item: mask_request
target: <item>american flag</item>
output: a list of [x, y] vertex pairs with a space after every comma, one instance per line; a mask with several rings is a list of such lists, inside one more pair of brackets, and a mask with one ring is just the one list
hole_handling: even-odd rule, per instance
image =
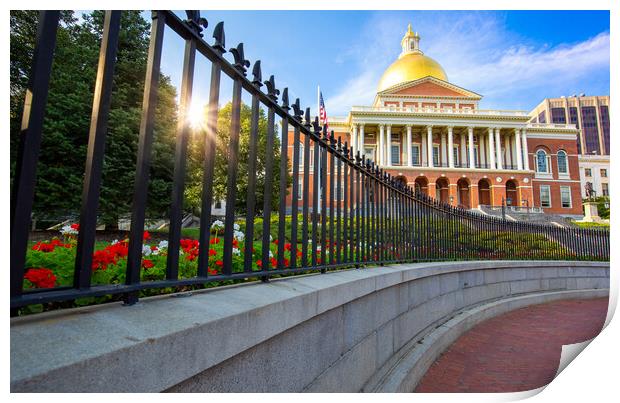
[[319, 96], [319, 118], [322, 123], [327, 126], [328, 126], [328, 119], [326, 111], [322, 94], [320, 91]]

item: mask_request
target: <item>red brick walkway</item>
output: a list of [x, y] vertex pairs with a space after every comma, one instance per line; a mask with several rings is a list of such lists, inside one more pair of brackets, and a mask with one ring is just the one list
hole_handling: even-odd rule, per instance
[[476, 326], [459, 338], [429, 369], [415, 391], [420, 392], [513, 392], [530, 390], [546, 385], [552, 381], [559, 367], [562, 345], [586, 341], [596, 336], [601, 330], [605, 320], [608, 303], [607, 297], [587, 300], [566, 300], [532, 306], [513, 311], [488, 320]]

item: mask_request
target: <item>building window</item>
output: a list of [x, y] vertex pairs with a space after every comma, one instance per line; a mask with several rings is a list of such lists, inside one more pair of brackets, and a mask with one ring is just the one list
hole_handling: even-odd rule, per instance
[[460, 164], [460, 157], [459, 148], [458, 146], [454, 146], [453, 151], [454, 162], [455, 166], [459, 166]]
[[392, 142], [391, 147], [391, 164], [394, 165], [400, 165], [400, 145]]
[[303, 196], [303, 178], [299, 177], [301, 178], [298, 178], [298, 189], [297, 198], [298, 200], [302, 200]]
[[571, 208], [572, 206], [571, 195], [571, 191], [570, 187], [566, 186], [561, 186], [560, 188], [561, 202], [563, 208]]
[[600, 176], [603, 177], [607, 177], [607, 169], [600, 169]]
[[372, 161], [375, 161], [375, 152], [374, 147], [365, 147], [364, 150], [364, 157], [365, 161], [368, 159]]
[[561, 108], [551, 108], [551, 117], [552, 123], [562, 124], [566, 124], [566, 119], [565, 110], [562, 106]]
[[310, 149], [309, 154], [310, 158], [309, 159], [309, 169], [312, 170], [313, 170], [314, 166], [314, 146], [310, 146], [309, 149]]
[[604, 144], [605, 148], [605, 154], [609, 156], [610, 150], [610, 126], [609, 113], [609, 109], [607, 105], [601, 105], [599, 109], [600, 109], [600, 115], [602, 134]]
[[546, 208], [551, 207], [551, 205], [550, 186], [546, 185], [541, 185], [540, 188], [540, 195], [541, 207], [545, 207]]
[[558, 168], [558, 172], [561, 174], [568, 174], [567, 155], [565, 151], [561, 150], [557, 153]]
[[608, 183], [602, 183], [602, 196], [609, 196], [609, 188]]
[[581, 108], [582, 122], [585, 144], [585, 152], [588, 154], [600, 154], [600, 149], [599, 145], [597, 121], [596, 111], [596, 107], [592, 106], [585, 106]]
[[[570, 124], [574, 124], [575, 125], [577, 129], [579, 129], [578, 112], [576, 107], [569, 107], [569, 114]], [[580, 140], [581, 140], [579, 134], [577, 137], [577, 143], [578, 153], [582, 155], [582, 152]]]
[[591, 168], [585, 168], [584, 170], [586, 178], [587, 177], [591, 177], [592, 175]]
[[303, 144], [300, 143], [299, 146], [299, 166], [302, 167], [303, 167], [304, 161], [304, 148]]
[[478, 145], [474, 146], [474, 162], [475, 166], [477, 166], [479, 161], [478, 154]]
[[219, 201], [216, 201], [214, 206], [216, 210], [217, 209], [221, 209], [222, 208], [222, 204], [221, 201], [217, 200]]
[[538, 116], [538, 122], [541, 123], [546, 123], [546, 118], [545, 111], [542, 111]]
[[543, 150], [538, 150], [536, 153], [536, 162], [537, 172], [542, 173], [549, 173], [549, 164], [548, 157], [547, 153]]
[[439, 166], [439, 151], [440, 153], [439, 147], [438, 145], [434, 145], [433, 148], [433, 165], [435, 166]]
[[412, 151], [411, 149], [412, 155], [411, 153], [412, 159], [411, 157], [412, 165], [416, 166], [420, 165], [420, 146], [419, 144], [415, 144], [413, 145], [412, 146]]

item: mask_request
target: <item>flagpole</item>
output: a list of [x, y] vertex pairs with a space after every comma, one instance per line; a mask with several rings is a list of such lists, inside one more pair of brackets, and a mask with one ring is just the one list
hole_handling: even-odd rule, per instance
[[[321, 211], [321, 189], [323, 185], [322, 182], [321, 168], [322, 168], [320, 161], [321, 161], [321, 152], [319, 152], [319, 158], [317, 162], [317, 167], [318, 167], [317, 171], [319, 176], [318, 180], [319, 186], [317, 190], [318, 192], [318, 198], [319, 202], [318, 203], [317, 210], [320, 215]], [[320, 112], [320, 85], [317, 85], [317, 114], [319, 125], [319, 127], [322, 127]], [[318, 147], [318, 142], [317, 145]]]

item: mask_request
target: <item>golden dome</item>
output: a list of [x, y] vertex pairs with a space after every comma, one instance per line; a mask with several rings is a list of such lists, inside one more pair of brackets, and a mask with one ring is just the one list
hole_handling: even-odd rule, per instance
[[411, 26], [409, 25], [408, 30], [401, 42], [402, 48], [402, 52], [397, 60], [388, 67], [380, 79], [377, 92], [380, 92], [397, 84], [420, 79], [429, 76], [437, 78], [441, 80], [448, 81], [447, 75], [439, 63], [424, 54], [419, 48], [419, 35], [411, 31]]

